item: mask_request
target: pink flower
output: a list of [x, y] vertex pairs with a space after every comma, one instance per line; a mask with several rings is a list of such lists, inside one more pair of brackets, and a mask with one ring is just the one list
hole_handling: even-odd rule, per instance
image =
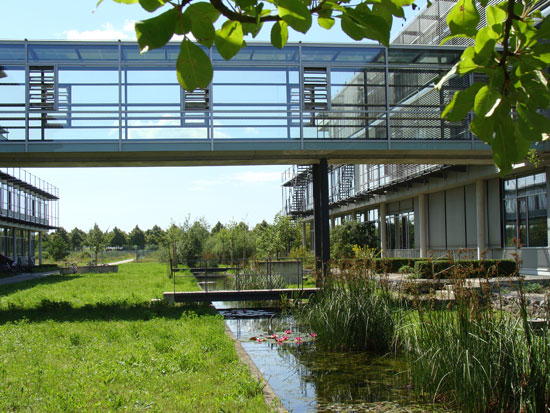
[[289, 337], [285, 335], [282, 337], [282, 341], [286, 341], [290, 338]]
[[310, 336], [314, 338], [317, 337], [317, 334], [313, 332], [309, 334], [311, 335]]
[[261, 338], [259, 338], [258, 337], [257, 342], [262, 342], [265, 340]]
[[278, 335], [277, 337], [277, 334], [273, 334], [270, 336], [268, 336], [268, 338], [275, 339], [277, 339]]
[[293, 332], [289, 329], [288, 328], [285, 332], [285, 334], [290, 334]]
[[296, 337], [295, 339], [297, 343], [300, 343], [302, 340], [302, 338], [300, 337]]

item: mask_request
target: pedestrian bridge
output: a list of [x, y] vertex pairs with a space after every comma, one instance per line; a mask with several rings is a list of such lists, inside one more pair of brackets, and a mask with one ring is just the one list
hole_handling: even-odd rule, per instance
[[325, 158], [330, 163], [491, 163], [491, 150], [468, 132], [467, 121], [452, 123], [442, 120], [440, 114], [455, 92], [468, 86], [473, 77], [453, 78], [440, 92], [433, 89], [434, 81], [457, 62], [462, 50], [456, 47], [352, 45], [290, 44], [280, 51], [268, 44], [250, 44], [227, 62], [214, 50], [208, 50], [214, 67], [214, 80], [207, 89], [185, 92], [177, 83], [175, 69], [180, 44], [174, 44], [140, 55], [138, 45], [130, 42], [0, 41], [0, 166], [84, 166], [314, 164]]

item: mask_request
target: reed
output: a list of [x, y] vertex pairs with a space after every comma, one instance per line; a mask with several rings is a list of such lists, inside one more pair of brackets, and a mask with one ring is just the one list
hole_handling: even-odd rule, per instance
[[416, 328], [409, 330], [409, 348], [411, 379], [417, 394], [430, 396], [433, 401], [443, 401], [464, 411], [479, 412], [484, 411], [545, 411], [550, 405], [550, 336], [547, 328], [535, 334], [529, 324], [525, 301], [520, 287], [520, 316], [507, 313], [491, 305], [489, 284], [481, 280], [481, 288], [475, 289], [467, 285], [468, 270], [457, 266], [453, 276], [454, 284], [455, 304], [451, 307], [436, 310], [432, 307], [419, 305]]
[[347, 263], [339, 268], [338, 276], [332, 276], [327, 281], [323, 289], [302, 308], [298, 315], [299, 321], [307, 325], [318, 334], [317, 345], [325, 349], [334, 350], [363, 350], [383, 353], [388, 351], [392, 346], [396, 330], [396, 315], [400, 314], [396, 302], [388, 288], [382, 286], [372, 278], [370, 270], [362, 263]]

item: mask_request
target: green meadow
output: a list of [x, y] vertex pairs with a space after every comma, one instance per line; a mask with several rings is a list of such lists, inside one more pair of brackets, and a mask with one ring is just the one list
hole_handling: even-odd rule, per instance
[[[154, 263], [122, 264], [118, 273], [52, 276], [42, 279], [0, 287], [0, 411], [152, 411], [173, 412], [196, 411], [207, 412], [270, 411], [263, 398], [261, 384], [251, 378], [246, 368], [237, 357], [232, 341], [225, 335], [223, 319], [208, 307], [169, 306], [161, 302], [151, 303], [151, 298], [162, 298], [162, 292], [173, 290], [172, 281], [168, 279], [164, 265]], [[178, 282], [178, 290], [198, 288], [192, 279], [180, 278]]]

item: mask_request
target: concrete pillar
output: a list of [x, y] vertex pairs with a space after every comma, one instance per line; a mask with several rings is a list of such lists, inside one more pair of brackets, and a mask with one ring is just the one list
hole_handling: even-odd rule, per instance
[[13, 235], [12, 239], [13, 245], [13, 260], [16, 261], [17, 261], [18, 256], [17, 245], [17, 229], [14, 228], [13, 231]]
[[387, 257], [387, 251], [386, 247], [387, 243], [386, 230], [386, 204], [382, 202], [379, 206], [379, 229], [380, 241], [381, 257]]
[[353, 221], [357, 221], [357, 214], [356, 212], [352, 212], [351, 216], [351, 220]]
[[420, 194], [418, 197], [419, 202], [419, 206], [418, 217], [419, 218], [418, 227], [420, 247], [420, 258], [427, 258], [427, 201], [427, 194]]
[[38, 257], [39, 261], [39, 265], [42, 265], [42, 232], [39, 232], [38, 235], [38, 249], [39, 255]]
[[336, 218], [334, 215], [330, 217], [331, 225], [332, 230], [334, 228], [335, 228], [336, 223], [335, 222]]
[[485, 188], [486, 186], [484, 180], [476, 180], [476, 207], [477, 229], [477, 258], [481, 259], [483, 251], [487, 249], [486, 238], [486, 192]]
[[32, 259], [34, 258], [34, 256], [32, 248], [32, 233], [31, 231], [27, 231], [28, 241], [28, 255], [27, 253], [28, 259], [28, 264], [30, 264]]

